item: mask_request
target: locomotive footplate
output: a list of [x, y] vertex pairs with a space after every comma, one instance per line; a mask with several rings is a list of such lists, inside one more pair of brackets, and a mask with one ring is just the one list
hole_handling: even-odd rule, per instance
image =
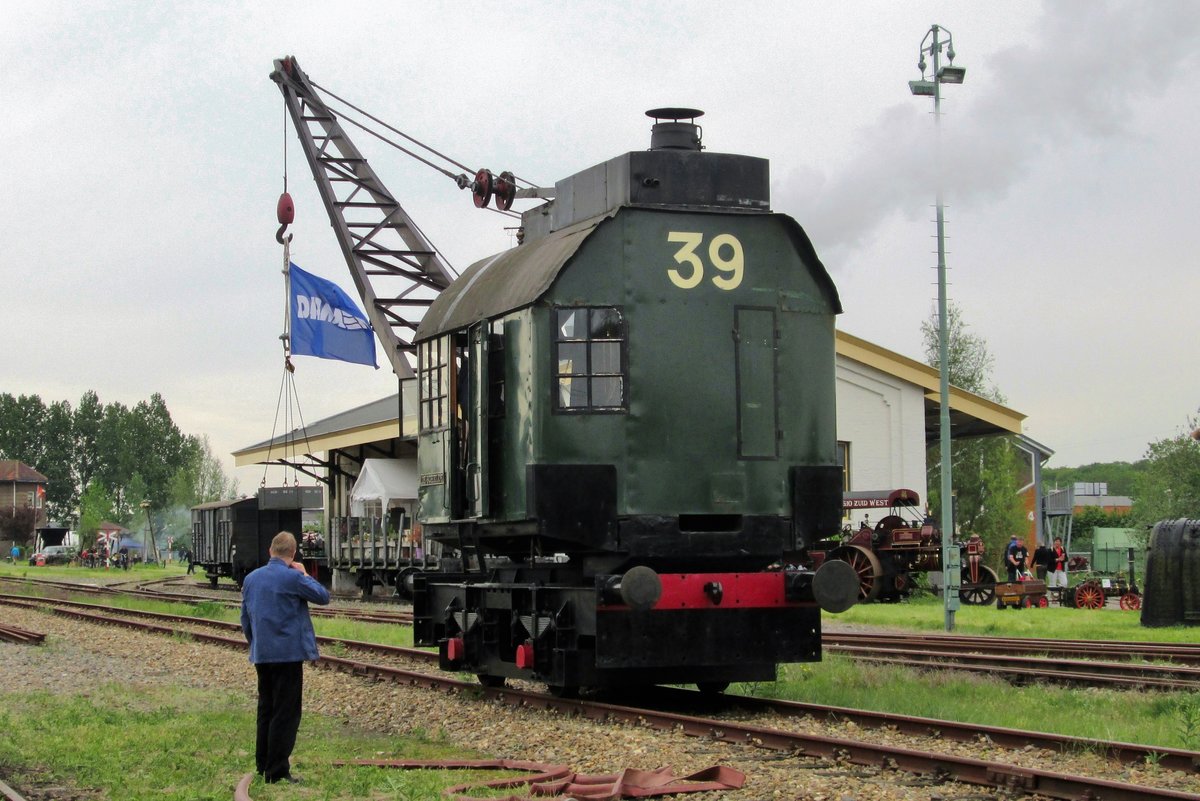
[[600, 687], [632, 684], [751, 681], [774, 680], [777, 663], [820, 660], [820, 610], [812, 597], [811, 573], [787, 571], [748, 573], [657, 574], [647, 568], [634, 568], [621, 576], [597, 576], [591, 586], [492, 581], [458, 575], [452, 583], [431, 575], [418, 586], [414, 607], [416, 644], [438, 646], [442, 669], [473, 672], [488, 682], [507, 677], [542, 681], [554, 687]]

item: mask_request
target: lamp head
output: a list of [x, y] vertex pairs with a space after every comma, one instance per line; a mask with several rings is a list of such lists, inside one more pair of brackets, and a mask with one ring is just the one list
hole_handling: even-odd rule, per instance
[[949, 65], [939, 69], [937, 79], [940, 83], [947, 84], [960, 84], [964, 82], [966, 68]]
[[918, 96], [935, 96], [935, 86], [933, 81], [921, 80], [914, 80], [908, 82], [912, 94]]

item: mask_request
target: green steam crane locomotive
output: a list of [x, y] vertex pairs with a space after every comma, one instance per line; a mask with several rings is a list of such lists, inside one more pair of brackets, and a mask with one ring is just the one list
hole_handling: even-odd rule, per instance
[[[773, 680], [778, 663], [820, 659], [821, 610], [842, 611], [856, 601], [859, 581], [848, 564], [831, 560], [815, 571], [799, 568], [805, 547], [840, 528], [842, 475], [836, 448], [834, 320], [841, 307], [835, 288], [802, 228], [789, 216], [770, 212], [767, 160], [702, 150], [696, 109], [654, 109], [650, 150], [627, 153], [557, 182], [549, 199], [523, 213], [520, 245], [475, 263], [436, 295], [415, 331], [420, 521], [426, 541], [441, 542], [459, 556], [413, 578], [415, 642], [438, 647], [442, 668], [476, 673], [485, 685], [515, 678], [538, 680], [565, 694], [580, 688], [683, 682], [718, 691], [732, 681]], [[471, 185], [477, 205], [494, 194], [503, 209], [512, 203], [511, 178], [479, 171]], [[282, 88], [308, 85], [294, 62]]]

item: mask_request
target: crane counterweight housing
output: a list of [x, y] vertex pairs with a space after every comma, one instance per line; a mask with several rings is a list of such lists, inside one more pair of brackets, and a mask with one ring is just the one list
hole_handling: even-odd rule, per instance
[[821, 610], [842, 611], [857, 597], [858, 578], [844, 562], [829, 561], [816, 572], [797, 568], [808, 545], [839, 531], [843, 480], [835, 434], [834, 319], [841, 310], [836, 289], [802, 228], [788, 216], [770, 212], [769, 165], [763, 158], [703, 151], [693, 109], [659, 109], [686, 113], [655, 132], [653, 149], [626, 153], [555, 183], [553, 199], [522, 212], [523, 244], [474, 263], [435, 295], [413, 335], [418, 386], [418, 517], [425, 538], [449, 547], [459, 556], [413, 578], [415, 642], [438, 647], [443, 668], [476, 673], [485, 684], [518, 677], [543, 681], [561, 692], [581, 687], [694, 682], [712, 690], [733, 681], [773, 680], [778, 663], [820, 659]]

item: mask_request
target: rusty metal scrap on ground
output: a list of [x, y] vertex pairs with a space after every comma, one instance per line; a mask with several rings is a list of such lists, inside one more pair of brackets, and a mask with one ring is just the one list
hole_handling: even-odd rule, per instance
[[[464, 795], [471, 790], [528, 787], [528, 795], [511, 795], [489, 801], [554, 801], [558, 799], [587, 799], [591, 801], [606, 801], [629, 798], [645, 798], [684, 793], [740, 789], [746, 776], [735, 769], [723, 766], [713, 766], [683, 777], [676, 777], [670, 767], [662, 767], [651, 771], [627, 768], [615, 774], [589, 775], [575, 772], [565, 765], [555, 765], [517, 760], [335, 760], [334, 765], [343, 766], [347, 765], [436, 770], [456, 769], [522, 771], [530, 775], [454, 785], [445, 789], [441, 795], [459, 801], [478, 801], [478, 796]], [[252, 801], [247, 791], [255, 774], [246, 774], [235, 789], [235, 801]]]
[[746, 776], [738, 770], [722, 766], [714, 766], [683, 777], [676, 777], [669, 766], [650, 771], [628, 768], [614, 774], [590, 775], [574, 772], [567, 766], [501, 759], [497, 760], [357, 760], [334, 763], [412, 769], [458, 769], [524, 771], [532, 775], [456, 785], [445, 789], [442, 795], [455, 799], [476, 799], [463, 793], [470, 790], [528, 787], [528, 795], [511, 795], [502, 801], [530, 801], [535, 798], [548, 799], [584, 798], [594, 801], [628, 798], [644, 798], [682, 793], [738, 789], [743, 785]]

